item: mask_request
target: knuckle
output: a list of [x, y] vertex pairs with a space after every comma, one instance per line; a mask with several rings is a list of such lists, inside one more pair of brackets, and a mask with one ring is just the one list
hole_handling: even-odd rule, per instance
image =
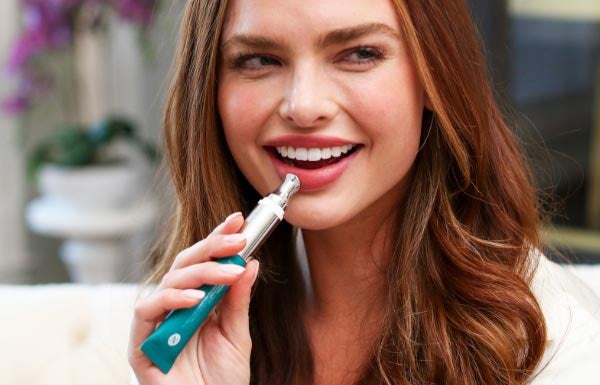
[[205, 253], [207, 248], [207, 244], [209, 243], [208, 238], [206, 238], [201, 240], [189, 247], [185, 249], [180, 251], [175, 257], [172, 264], [171, 268], [184, 267], [189, 264], [188, 260], [192, 259], [196, 255]]
[[143, 319], [144, 316], [146, 311], [145, 301], [143, 300], [139, 300], [134, 307], [134, 314], [135, 318], [139, 319]]
[[198, 252], [203, 254], [203, 255], [207, 257], [212, 255], [214, 248], [215, 239], [214, 236], [210, 236], [207, 238], [203, 239], [198, 247]]
[[171, 266], [171, 268], [173, 268], [180, 265], [181, 263], [185, 258], [186, 253], [187, 249], [184, 249], [177, 254], [173, 260], [173, 262]]
[[163, 277], [161, 281], [161, 287], [169, 287], [173, 285], [173, 282], [175, 278], [175, 275], [173, 271], [169, 271], [171, 272], [167, 272]]
[[129, 365], [133, 368], [135, 368], [137, 363], [136, 357], [135, 356], [134, 349], [130, 344], [127, 354], [127, 358]]
[[203, 239], [199, 241], [194, 245], [192, 246], [196, 252], [200, 252], [204, 251], [209, 243], [209, 240], [210, 236], [208, 237]]
[[139, 370], [141, 366], [142, 361], [140, 359], [140, 355], [143, 354], [139, 349], [134, 346], [130, 346], [128, 349], [127, 354], [127, 361], [129, 365], [132, 369], [133, 373], [137, 376]]
[[174, 295], [175, 289], [165, 289], [160, 293], [160, 297], [159, 299], [162, 304], [167, 305], [173, 301], [175, 296]]

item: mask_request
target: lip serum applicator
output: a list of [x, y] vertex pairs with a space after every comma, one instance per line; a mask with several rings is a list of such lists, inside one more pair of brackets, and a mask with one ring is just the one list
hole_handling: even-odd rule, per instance
[[[172, 311], [156, 329], [142, 344], [140, 348], [153, 363], [165, 374], [170, 370], [178, 356], [192, 336], [205, 320], [208, 315], [230, 288], [225, 285], [204, 285], [198, 288], [206, 293], [203, 299], [194, 307]], [[293, 174], [287, 174], [278, 189], [261, 199], [246, 219], [241, 233], [245, 235], [247, 240], [246, 246], [237, 254], [229, 257], [221, 258], [215, 258], [214, 261], [224, 264], [233, 264], [245, 266], [247, 261], [282, 220], [289, 198], [301, 188], [299, 178]]]

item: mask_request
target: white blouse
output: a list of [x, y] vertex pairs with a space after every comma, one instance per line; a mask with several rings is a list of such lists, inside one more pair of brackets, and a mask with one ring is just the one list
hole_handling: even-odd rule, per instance
[[544, 356], [537, 370], [537, 374], [529, 384], [534, 385], [600, 385], [600, 299], [592, 290], [565, 268], [549, 260], [542, 255], [532, 283], [531, 288], [541, 307], [546, 321], [547, 331], [547, 343]]
[[[582, 281], [565, 268], [547, 259], [544, 255], [533, 253], [532, 258], [540, 258], [531, 286], [532, 291], [540, 305], [546, 322], [547, 332], [546, 350], [542, 359], [528, 385], [600, 385], [600, 298]], [[297, 253], [306, 284], [307, 293], [311, 293], [310, 276], [303, 242], [299, 231]]]
[[[563, 267], [549, 260], [544, 255], [539, 255], [539, 263], [532, 283], [531, 288], [541, 307], [546, 321], [547, 331], [547, 346], [542, 360], [529, 384], [534, 385], [600, 385], [600, 298], [579, 279]], [[308, 290], [310, 287], [310, 275], [302, 242], [300, 238], [297, 243], [299, 245], [298, 256]], [[131, 385], [137, 385], [136, 379], [132, 372]]]

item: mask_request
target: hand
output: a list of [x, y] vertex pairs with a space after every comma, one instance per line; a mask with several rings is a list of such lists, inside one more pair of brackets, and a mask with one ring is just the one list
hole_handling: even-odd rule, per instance
[[[245, 267], [232, 272], [232, 265], [223, 265], [210, 259], [235, 255], [245, 246], [246, 241], [243, 236], [235, 233], [241, 229], [244, 220], [240, 212], [231, 215], [206, 238], [179, 253], [170, 269], [155, 292], [148, 297], [141, 300], [136, 304], [129, 345], [129, 362], [135, 373], [140, 385], [194, 384], [203, 385], [248, 385], [250, 381], [250, 357], [252, 342], [250, 337], [248, 312], [250, 300], [251, 289], [258, 273], [258, 261], [252, 260]], [[162, 373], [145, 355], [139, 348], [142, 343], [155, 329], [158, 324], [171, 310], [195, 306], [200, 300], [204, 293], [196, 289], [204, 284], [217, 285], [229, 285], [230, 289], [204, 323], [191, 339], [167, 374]]]

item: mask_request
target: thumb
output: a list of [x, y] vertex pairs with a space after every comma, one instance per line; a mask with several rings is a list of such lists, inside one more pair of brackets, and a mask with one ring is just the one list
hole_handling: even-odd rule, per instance
[[257, 260], [252, 260], [246, 265], [246, 270], [237, 282], [231, 286], [229, 290], [219, 305], [219, 320], [225, 336], [232, 339], [233, 344], [245, 343], [251, 346], [251, 341], [249, 331], [249, 309], [252, 287], [258, 275], [259, 264]]

